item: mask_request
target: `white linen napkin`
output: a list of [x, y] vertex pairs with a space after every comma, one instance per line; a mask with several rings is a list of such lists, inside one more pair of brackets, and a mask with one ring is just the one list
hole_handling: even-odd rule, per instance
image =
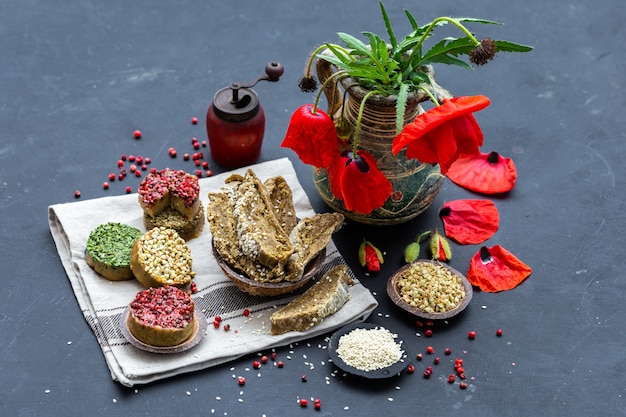
[[[291, 332], [276, 336], [269, 334], [269, 317], [276, 309], [294, 298], [294, 294], [271, 298], [252, 296], [241, 291], [227, 278], [217, 264], [212, 254], [210, 229], [206, 223], [202, 235], [187, 242], [191, 250], [198, 292], [192, 297], [209, 322], [204, 338], [198, 345], [187, 351], [176, 353], [153, 353], [138, 349], [125, 339], [120, 329], [120, 320], [128, 304], [143, 287], [136, 280], [112, 282], [95, 273], [86, 263], [84, 253], [89, 233], [101, 223], [118, 222], [144, 230], [143, 215], [135, 194], [131, 194], [53, 205], [48, 208], [50, 229], [60, 257], [80, 307], [101, 348], [113, 379], [126, 386], [147, 383], [180, 374], [199, 370], [227, 362], [247, 354], [261, 351], [321, 335], [352, 322], [366, 320], [378, 303], [368, 289], [362, 286], [350, 270], [355, 283], [350, 289], [351, 300], [340, 310], [307, 332]], [[303, 218], [314, 214], [307, 196], [299, 183], [291, 162], [286, 158], [250, 166], [261, 180], [281, 174], [291, 187], [298, 217]], [[200, 196], [205, 208], [208, 204], [208, 192], [218, 190], [224, 183], [225, 178], [235, 172], [244, 173], [246, 168], [200, 180]], [[328, 246], [323, 271], [345, 262], [332, 241]], [[218, 314], [222, 319], [222, 325], [229, 324], [231, 330], [215, 329], [211, 323]], [[246, 308], [251, 312], [248, 317], [242, 313]]]

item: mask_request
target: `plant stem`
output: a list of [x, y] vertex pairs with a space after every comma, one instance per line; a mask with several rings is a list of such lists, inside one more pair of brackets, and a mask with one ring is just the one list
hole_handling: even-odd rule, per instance
[[310, 55], [307, 65], [305, 75], [307, 77], [311, 77], [311, 69], [316, 57], [319, 52], [325, 49], [328, 49], [328, 45], [330, 45], [344, 52], [348, 55], [344, 48], [339, 45], [326, 43], [322, 45], [321, 45], [314, 50]]
[[442, 16], [433, 20], [424, 32], [421, 37], [418, 43], [414, 46], [410, 55], [410, 59], [412, 59], [417, 50], [418, 50], [427, 38], [429, 34], [439, 22], [446, 22], [451, 23], [464, 33], [477, 47], [480, 43], [467, 28], [455, 19], [446, 16]]
[[321, 95], [330, 81], [338, 77], [346, 76], [348, 71], [342, 70], [334, 73], [325, 80], [318, 92], [315, 99], [314, 104], [312, 111], [314, 115], [318, 107], [319, 101], [321, 97]]
[[430, 100], [436, 105], [440, 105], [440, 104], [437, 98], [433, 95], [431, 91], [425, 87], [424, 87], [420, 84], [416, 86], [418, 87], [417, 88], [422, 90], [423, 91], [428, 95]]
[[358, 146], [358, 137], [360, 129], [360, 126], [366, 102], [369, 97], [376, 94], [384, 94], [384, 92], [377, 90], [372, 90], [367, 93], [362, 100], [359, 107], [359, 111], [357, 119], [354, 133], [353, 138], [353, 156], [357, 156]]

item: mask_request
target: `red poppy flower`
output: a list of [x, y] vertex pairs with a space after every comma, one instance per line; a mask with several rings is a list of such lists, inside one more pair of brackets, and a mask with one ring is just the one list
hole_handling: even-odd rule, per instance
[[517, 258], [501, 246], [497, 245], [490, 248], [483, 246], [474, 256], [471, 260], [467, 278], [472, 285], [479, 287], [482, 291], [489, 292], [498, 292], [513, 289], [528, 277], [532, 273], [532, 269]]
[[517, 173], [515, 165], [512, 159], [504, 157], [495, 152], [487, 153], [480, 153], [472, 155], [463, 155], [456, 160], [450, 167], [447, 173], [448, 178], [461, 187], [477, 192], [488, 194], [492, 194], [508, 192], [514, 187], [517, 177]]
[[490, 100], [485, 96], [461, 96], [445, 100], [441, 104], [417, 116], [414, 121], [408, 124], [392, 143], [392, 150], [395, 155], [406, 147], [406, 154], [408, 158], [415, 158], [424, 163], [439, 163], [442, 173], [445, 173], [453, 161], [462, 153], [478, 153], [478, 148], [483, 144], [483, 134], [472, 113], [481, 110], [490, 104]]
[[499, 213], [494, 203], [489, 200], [478, 200], [467, 199], [463, 200], [457, 200], [444, 203], [439, 213], [444, 225], [445, 235], [459, 244], [478, 244], [483, 242], [490, 238], [498, 230], [499, 224]]
[[292, 116], [284, 139], [281, 146], [292, 149], [298, 156], [302, 162], [320, 168], [324, 168], [331, 164], [335, 157], [340, 153], [335, 127], [333, 121], [326, 113], [317, 108], [313, 113], [314, 106], [311, 104], [305, 104], [297, 109]]
[[367, 214], [377, 208], [381, 207], [392, 194], [392, 187], [390, 182], [377, 167], [375, 158], [365, 151], [359, 150], [355, 156], [352, 152], [345, 152], [334, 159], [333, 163], [326, 167], [331, 190], [337, 199], [342, 200], [346, 209], [363, 214]]

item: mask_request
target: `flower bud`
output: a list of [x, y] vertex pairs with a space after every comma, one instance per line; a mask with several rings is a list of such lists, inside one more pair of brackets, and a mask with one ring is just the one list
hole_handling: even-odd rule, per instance
[[410, 263], [415, 261], [418, 259], [420, 252], [420, 247], [419, 242], [415, 241], [411, 243], [405, 248], [404, 254], [404, 258], [406, 263]]
[[430, 249], [433, 259], [436, 260], [446, 262], [450, 260], [452, 255], [450, 245], [446, 238], [444, 238], [436, 229], [431, 238], [430, 243]]
[[360, 246], [359, 251], [359, 259], [361, 266], [366, 267], [369, 272], [376, 272], [380, 271], [380, 264], [384, 263], [384, 259], [381, 251], [369, 242], [364, 240]]

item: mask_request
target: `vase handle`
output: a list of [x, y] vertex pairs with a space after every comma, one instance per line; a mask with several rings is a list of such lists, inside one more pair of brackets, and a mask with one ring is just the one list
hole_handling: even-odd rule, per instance
[[[334, 77], [324, 88], [324, 92], [328, 105], [327, 112], [331, 117], [341, 110], [343, 101], [342, 96], [342, 90], [339, 88], [338, 79]], [[316, 59], [316, 70], [319, 81], [322, 85], [329, 77], [331, 77], [336, 70], [335, 66], [329, 62], [323, 59]], [[331, 55], [330, 51], [328, 49], [324, 49], [321, 53]]]

